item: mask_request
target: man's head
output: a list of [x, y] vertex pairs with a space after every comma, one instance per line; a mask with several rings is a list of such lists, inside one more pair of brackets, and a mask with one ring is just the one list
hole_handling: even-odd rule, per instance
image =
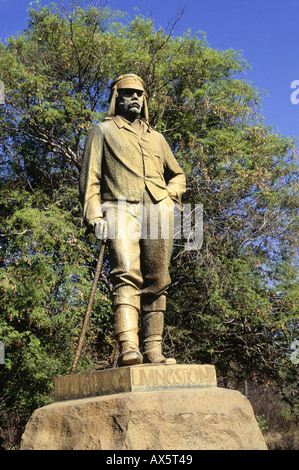
[[134, 74], [125, 74], [114, 80], [110, 87], [111, 91], [109, 99], [110, 105], [107, 115], [108, 118], [118, 114], [122, 115], [128, 119], [133, 120], [140, 117], [148, 121], [148, 114], [146, 98], [146, 93], [142, 79]]
[[143, 95], [143, 91], [141, 90], [129, 88], [125, 88], [123, 89], [119, 89], [118, 94], [116, 110], [116, 113], [124, 117], [130, 121], [134, 121], [136, 118], [140, 118], [144, 100]]

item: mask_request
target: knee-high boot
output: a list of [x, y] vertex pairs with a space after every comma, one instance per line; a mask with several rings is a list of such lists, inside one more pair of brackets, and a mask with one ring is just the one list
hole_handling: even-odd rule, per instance
[[120, 354], [118, 360], [118, 366], [128, 366], [136, 364], [141, 364], [143, 360], [142, 356], [139, 350], [138, 323], [138, 310], [128, 305], [120, 305], [116, 308], [115, 315], [115, 334], [120, 347]]
[[162, 335], [164, 324], [164, 312], [160, 311], [156, 311], [152, 312], [143, 312], [143, 357], [145, 363], [152, 363], [175, 364], [176, 360], [172, 358], [165, 358], [162, 353]]

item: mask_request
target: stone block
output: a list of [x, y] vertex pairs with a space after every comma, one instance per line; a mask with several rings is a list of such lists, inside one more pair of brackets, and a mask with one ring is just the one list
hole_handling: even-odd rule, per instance
[[186, 364], [164, 365], [141, 365], [104, 370], [86, 373], [76, 374], [59, 377], [55, 378], [55, 401], [67, 400], [120, 393], [179, 388], [206, 387], [212, 387], [217, 386], [216, 372], [214, 366], [210, 365]]

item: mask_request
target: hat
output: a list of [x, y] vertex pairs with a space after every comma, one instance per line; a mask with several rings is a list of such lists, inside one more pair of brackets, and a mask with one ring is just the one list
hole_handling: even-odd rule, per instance
[[139, 90], [143, 91], [143, 95], [144, 99], [141, 117], [145, 119], [148, 123], [148, 111], [146, 99], [147, 94], [146, 93], [143, 81], [140, 77], [134, 74], [124, 74], [115, 79], [110, 86], [110, 90], [111, 90], [109, 98], [110, 105], [106, 117], [110, 117], [115, 116], [116, 104], [116, 99], [118, 95], [117, 90], [120, 89], [132, 89]]
[[134, 74], [124, 74], [115, 79], [112, 83], [110, 87], [111, 91], [112, 90], [116, 87], [116, 89], [133, 89], [145, 91], [144, 85], [142, 79], [138, 76]]

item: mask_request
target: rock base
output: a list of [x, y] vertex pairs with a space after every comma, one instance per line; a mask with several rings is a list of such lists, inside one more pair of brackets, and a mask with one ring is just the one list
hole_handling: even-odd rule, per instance
[[266, 450], [266, 446], [258, 426], [251, 406], [247, 399], [239, 392], [220, 388], [214, 387], [199, 387], [130, 392], [58, 402], [36, 410], [28, 422], [22, 438], [21, 450]]

